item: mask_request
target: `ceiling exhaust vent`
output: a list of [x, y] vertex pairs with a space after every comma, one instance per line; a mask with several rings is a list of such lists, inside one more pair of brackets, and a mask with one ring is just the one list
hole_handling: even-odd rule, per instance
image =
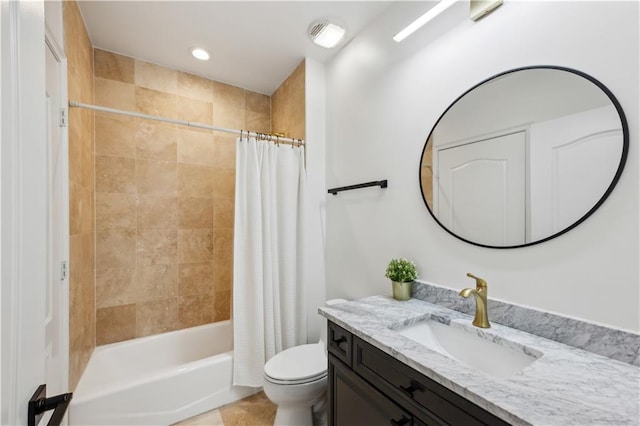
[[325, 20], [315, 21], [309, 28], [309, 37], [314, 43], [322, 47], [329, 48], [333, 48], [340, 44], [343, 40], [347, 30], [342, 26], [330, 20], [326, 19]]

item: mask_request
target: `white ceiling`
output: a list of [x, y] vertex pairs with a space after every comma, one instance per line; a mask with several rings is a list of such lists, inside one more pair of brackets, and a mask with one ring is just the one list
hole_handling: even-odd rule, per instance
[[[276, 89], [306, 56], [324, 63], [334, 55], [338, 49], [327, 49], [314, 45], [307, 36], [308, 26], [316, 19], [327, 17], [337, 18], [348, 27], [347, 42], [370, 21], [390, 5], [390, 1], [237, 1], [80, 1], [79, 5], [92, 41], [95, 47], [148, 61], [269, 95]], [[212, 60], [200, 62], [191, 56], [189, 50], [195, 46], [202, 47], [212, 52]]]

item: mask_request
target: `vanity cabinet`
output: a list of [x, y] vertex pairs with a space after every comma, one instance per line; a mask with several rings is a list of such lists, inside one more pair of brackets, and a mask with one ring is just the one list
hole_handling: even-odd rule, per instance
[[507, 423], [385, 353], [333, 323], [329, 321], [328, 326], [328, 368], [329, 426], [389, 425], [404, 426], [459, 425], [469, 426], [478, 425], [509, 425]]

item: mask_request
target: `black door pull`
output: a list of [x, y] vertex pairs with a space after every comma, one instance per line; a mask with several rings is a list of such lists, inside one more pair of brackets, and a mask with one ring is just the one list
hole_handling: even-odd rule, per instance
[[48, 423], [47, 426], [59, 426], [61, 423], [73, 395], [72, 393], [66, 393], [47, 398], [46, 395], [46, 385], [40, 385], [29, 401], [28, 406], [28, 426], [37, 426], [45, 411], [54, 410], [53, 414]]
[[411, 419], [404, 416], [404, 415], [398, 420], [393, 419], [389, 422], [394, 426], [403, 426], [410, 422], [411, 420]]
[[408, 397], [413, 398], [415, 398], [414, 397], [413, 393], [417, 391], [422, 391], [424, 390], [424, 386], [423, 386], [419, 383], [411, 379], [410, 386], [403, 387], [405, 386], [399, 386], [400, 390], [404, 392]]
[[346, 336], [341, 336], [341, 337], [337, 339], [333, 339], [333, 343], [339, 346], [343, 343], [347, 341], [347, 340]]

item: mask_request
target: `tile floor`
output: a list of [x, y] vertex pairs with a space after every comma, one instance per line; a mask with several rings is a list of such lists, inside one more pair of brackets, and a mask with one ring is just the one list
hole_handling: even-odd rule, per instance
[[263, 392], [254, 395], [239, 401], [188, 419], [173, 426], [272, 426], [275, 418], [276, 410], [276, 405], [271, 402]]

